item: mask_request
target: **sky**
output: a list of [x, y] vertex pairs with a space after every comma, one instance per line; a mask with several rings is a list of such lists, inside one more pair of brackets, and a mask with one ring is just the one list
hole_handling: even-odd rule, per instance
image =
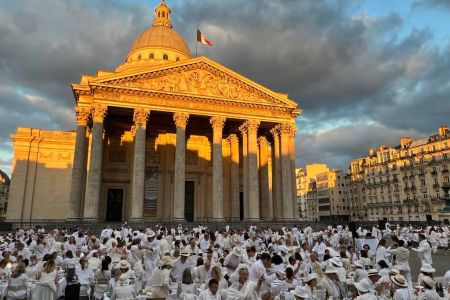
[[[287, 93], [303, 111], [297, 120], [296, 163], [298, 167], [313, 162], [321, 162], [346, 170], [351, 160], [367, 154], [370, 147], [383, 145], [396, 146], [402, 136], [417, 138], [435, 134], [439, 125], [450, 125], [450, 0], [196, 0], [166, 0], [172, 11], [172, 22], [176, 31], [183, 35], [191, 50], [195, 53], [195, 32], [198, 25], [206, 38], [214, 42], [214, 47], [199, 46], [199, 55], [204, 55], [275, 91]], [[10, 135], [20, 126], [64, 130], [75, 129], [74, 100], [69, 84], [79, 82], [81, 74], [96, 74], [98, 69], [113, 70], [123, 62], [134, 39], [152, 23], [158, 0], [38, 0], [0, 0], [0, 169], [11, 175], [13, 151]]]

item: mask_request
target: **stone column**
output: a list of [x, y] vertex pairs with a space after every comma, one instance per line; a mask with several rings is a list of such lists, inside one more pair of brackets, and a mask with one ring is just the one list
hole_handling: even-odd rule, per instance
[[189, 117], [188, 113], [177, 112], [173, 116], [174, 121], [176, 126], [176, 138], [175, 159], [174, 182], [174, 197], [173, 210], [174, 208], [173, 217], [174, 220], [183, 221], [185, 220], [184, 206], [185, 204], [185, 161], [186, 141], [185, 132], [187, 124]]
[[289, 141], [291, 132], [291, 128], [289, 124], [280, 124], [280, 140], [281, 152], [282, 188], [283, 210], [283, 219], [292, 219], [294, 214], [293, 213], [292, 186], [291, 168], [290, 153], [290, 148]]
[[280, 144], [280, 137], [279, 130], [278, 126], [277, 126], [270, 130], [274, 140], [273, 147], [273, 159], [272, 163], [273, 177], [273, 197], [274, 217], [278, 220], [282, 219], [283, 211], [282, 191], [281, 170]]
[[212, 148], [213, 160], [213, 212], [213, 219], [216, 221], [223, 221], [223, 209], [224, 205], [223, 200], [223, 172], [222, 149], [222, 132], [226, 119], [220, 116], [213, 116], [210, 120], [213, 130], [213, 144]]
[[268, 170], [269, 172], [268, 159], [268, 142], [266, 137], [263, 136], [258, 139], [259, 148], [260, 172], [260, 183], [261, 215], [261, 219], [268, 220], [273, 220], [273, 208], [272, 203], [268, 200], [270, 200], [269, 193], [269, 175]]
[[143, 220], [143, 211], [144, 193], [145, 177], [146, 133], [146, 127], [149, 115], [149, 109], [143, 108], [135, 108], [133, 117], [134, 123], [133, 129], [134, 133], [134, 153], [131, 185], [132, 195], [131, 199], [130, 220], [137, 221]]
[[257, 137], [257, 133], [260, 123], [259, 121], [255, 120], [247, 120], [248, 136], [248, 187], [249, 209], [249, 220], [260, 220], [260, 211], [259, 194], [258, 173], [257, 150], [258, 152]]
[[91, 150], [88, 173], [87, 176], [86, 193], [84, 209], [84, 219], [93, 221], [98, 220], [99, 210], [98, 212], [100, 194], [101, 190], [102, 170], [103, 134], [104, 127], [103, 122], [107, 112], [107, 105], [95, 104], [92, 109], [92, 117], [93, 121], [92, 136]]
[[248, 134], [247, 123], [243, 123], [239, 128], [240, 133], [241, 131], [242, 139], [242, 162], [243, 176], [242, 180], [243, 186], [243, 203], [244, 219], [248, 219], [249, 217], [249, 209], [248, 186]]
[[83, 177], [86, 161], [86, 135], [87, 125], [90, 115], [90, 107], [76, 107], [76, 120], [77, 124], [76, 133], [75, 149], [72, 170], [69, 211], [68, 214], [68, 219], [72, 220], [76, 220], [80, 219], [80, 212], [82, 200], [83, 186]]
[[228, 138], [230, 145], [230, 164], [231, 162], [230, 171], [230, 187], [231, 209], [231, 216], [232, 220], [239, 220], [240, 216], [240, 205], [239, 182], [239, 142], [238, 138], [235, 134], [231, 134]]
[[291, 124], [290, 128], [289, 141], [289, 147], [290, 161], [291, 169], [292, 189], [293, 211], [294, 213], [293, 218], [298, 220], [299, 216], [298, 212], [299, 206], [297, 199], [297, 191], [295, 163], [295, 141], [296, 129], [295, 124]]

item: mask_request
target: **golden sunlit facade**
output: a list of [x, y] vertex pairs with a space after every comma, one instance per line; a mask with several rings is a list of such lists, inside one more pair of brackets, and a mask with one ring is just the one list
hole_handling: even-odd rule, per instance
[[376, 149], [371, 149], [369, 155], [352, 161], [350, 166], [352, 205], [352, 219], [358, 220], [417, 221], [450, 221], [449, 204], [445, 202], [449, 197], [450, 184], [449, 179], [450, 155], [450, 134], [447, 126], [443, 126], [438, 129], [437, 134], [416, 140], [409, 138], [402, 138], [398, 147], [393, 148], [383, 145]]
[[47, 131], [22, 127], [12, 136], [14, 147], [13, 175], [7, 219], [12, 220], [56, 219], [121, 221], [162, 220], [192, 221], [209, 220], [296, 220], [295, 150], [294, 141], [296, 132], [295, 119], [300, 113], [296, 103], [285, 94], [272, 91], [206, 57], [192, 57], [188, 47], [181, 35], [172, 29], [170, 18], [171, 12], [164, 1], [155, 9], [156, 17], [152, 25], [137, 38], [123, 63], [113, 71], [98, 71], [97, 75], [83, 75], [80, 82], [72, 85], [74, 95], [77, 126], [76, 131]]

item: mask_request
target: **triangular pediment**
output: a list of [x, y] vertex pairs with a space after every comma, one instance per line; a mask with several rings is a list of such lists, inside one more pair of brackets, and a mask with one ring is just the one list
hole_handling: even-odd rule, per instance
[[288, 99], [286, 95], [274, 92], [239, 74], [205, 57], [198, 57], [188, 60], [142, 69], [117, 72], [112, 74], [105, 74], [89, 80], [90, 86], [106, 86], [164, 93], [174, 93], [182, 95], [220, 99], [232, 101], [257, 103], [261, 105], [278, 106], [295, 109], [298, 104]]

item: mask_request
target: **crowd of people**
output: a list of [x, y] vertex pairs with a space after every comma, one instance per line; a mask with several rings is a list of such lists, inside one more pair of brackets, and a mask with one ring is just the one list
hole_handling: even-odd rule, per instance
[[[386, 225], [386, 227], [359, 228], [353, 231], [343, 226], [329, 227], [315, 231], [311, 226], [273, 229], [254, 226], [244, 229], [231, 229], [213, 230], [200, 226], [189, 229], [181, 225], [171, 228], [160, 226], [138, 229], [126, 223], [119, 228], [105, 227], [97, 237], [90, 231], [57, 229], [47, 231], [43, 228], [23, 230], [0, 236], [0, 260], [1, 297], [8, 299], [185, 299], [203, 300], [214, 299], [244, 300], [263, 299], [382, 299], [408, 300], [419, 299], [431, 300], [447, 298], [450, 287], [450, 271], [444, 274], [437, 274], [433, 266], [432, 253], [447, 254], [449, 230], [448, 226], [419, 228]], [[410, 255], [419, 255], [421, 263], [420, 273], [417, 278], [413, 278], [410, 265]]]

